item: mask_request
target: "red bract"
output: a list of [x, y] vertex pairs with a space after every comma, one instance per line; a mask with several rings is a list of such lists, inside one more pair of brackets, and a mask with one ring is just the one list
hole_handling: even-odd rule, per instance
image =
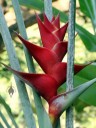
[[[41, 20], [37, 14], [36, 13], [36, 17], [38, 24], [41, 36], [43, 47], [38, 46], [24, 39], [19, 35], [16, 33], [19, 38], [26, 47], [30, 53], [35, 59], [38, 63], [45, 73], [46, 74], [32, 74], [24, 73], [24, 74], [17, 71], [15, 71], [10, 68], [9, 69], [20, 76], [21, 76], [21, 78], [29, 83], [34, 86], [39, 93], [49, 102], [50, 99], [57, 95], [57, 91], [58, 87], [66, 81], [66, 75], [67, 63], [63, 62], [62, 61], [62, 60], [65, 55], [67, 51], [67, 46], [68, 42], [67, 41], [63, 41], [63, 36], [64, 38], [67, 29], [68, 23], [63, 26], [60, 29], [60, 17], [59, 15], [50, 22], [44, 13], [44, 24]], [[76, 73], [80, 71], [85, 66], [75, 65], [74, 68], [74, 72]], [[51, 91], [48, 91], [49, 90]]]
[[[49, 50], [49, 49], [45, 47], [41, 47], [37, 46], [32, 43], [29, 42], [24, 39], [19, 35], [17, 33], [17, 35], [21, 41], [22, 41], [29, 51], [30, 53], [35, 59], [41, 67], [45, 73], [53, 77], [58, 83], [58, 87], [66, 81], [66, 75], [67, 63], [63, 62], [60, 62], [63, 58], [67, 51], [67, 42], [62, 42], [55, 44], [56, 45], [52, 48], [54, 49]], [[75, 65], [74, 68], [75, 73], [78, 73], [83, 67], [84, 69], [84, 65]], [[62, 52], [60, 55], [60, 49], [61, 47], [61, 52]]]
[[[11, 71], [23, 80], [29, 85], [34, 87], [47, 102], [48, 100], [49, 106], [49, 112], [55, 119], [55, 114], [59, 116], [62, 110], [54, 112], [53, 111], [54, 104], [56, 103], [58, 99], [57, 92], [58, 87], [66, 81], [66, 77], [67, 63], [63, 62], [62, 61], [62, 60], [65, 55], [67, 51], [67, 47], [68, 43], [67, 41], [63, 41], [63, 39], [67, 30], [68, 24], [67, 22], [64, 26], [63, 25], [60, 29], [60, 18], [59, 14], [56, 18], [54, 16], [51, 22], [48, 19], [44, 13], [44, 24], [41, 20], [37, 14], [36, 13], [36, 17], [38, 24], [39, 28], [42, 42], [43, 46], [37, 46], [34, 44], [24, 39], [19, 35], [16, 33], [19, 38], [26, 47], [30, 53], [38, 63], [42, 69], [45, 73], [46, 74], [35, 74], [29, 73], [19, 72], [5, 65], [7, 69], [11, 70]], [[74, 65], [74, 70], [75, 74], [77, 73], [85, 67], [84, 65]], [[60, 105], [59, 101], [58, 104], [57, 108], [61, 106]], [[54, 100], [54, 101], [52, 100], [53, 98]], [[60, 96], [59, 99], [61, 98]]]
[[[60, 43], [61, 40], [62, 42], [65, 35], [68, 25], [68, 23], [66, 24], [62, 27], [58, 29], [56, 28], [58, 27], [53, 24], [51, 24], [53, 23], [49, 21], [49, 22], [47, 22], [47, 24], [44, 24], [42, 22], [38, 16], [37, 14], [36, 16], [37, 20], [40, 32], [42, 42], [43, 46], [49, 49], [52, 49], [53, 47], [56, 43]], [[53, 26], [54, 29], [51, 30], [50, 27], [50, 23], [52, 27]], [[48, 21], [47, 16], [46, 18], [46, 22], [47, 20]], [[55, 19], [54, 23], [56, 21]], [[48, 24], [49, 23], [49, 25]]]
[[42, 97], [48, 101], [53, 97], [57, 95], [57, 91], [58, 85], [57, 81], [52, 77], [46, 74], [38, 74], [26, 73], [17, 71], [13, 69], [2, 63], [7, 69], [11, 71], [21, 79], [32, 87], [36, 87], [35, 88], [38, 92], [41, 96], [42, 94]]

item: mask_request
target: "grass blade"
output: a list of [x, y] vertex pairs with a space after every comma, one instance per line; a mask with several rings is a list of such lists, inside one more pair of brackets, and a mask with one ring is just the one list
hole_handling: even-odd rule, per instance
[[2, 124], [0, 122], [0, 128], [4, 128]]
[[8, 115], [10, 118], [15, 128], [19, 128], [18, 127], [16, 123], [12, 114], [11, 109], [8, 104], [7, 104], [3, 98], [3, 97], [0, 96], [0, 104], [2, 104], [6, 110]]
[[1, 111], [0, 112], [0, 116], [5, 124], [7, 128], [11, 128], [11, 127], [8, 123], [5, 117]]

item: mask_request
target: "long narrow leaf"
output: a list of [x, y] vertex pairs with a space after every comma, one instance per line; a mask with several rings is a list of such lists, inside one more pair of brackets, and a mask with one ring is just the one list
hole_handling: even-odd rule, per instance
[[[20, 70], [20, 66], [17, 58], [16, 55], [13, 45], [11, 37], [6, 23], [2, 10], [1, 5], [0, 8], [0, 28], [1, 34], [3, 38], [7, 51], [10, 61], [11, 66], [18, 70]], [[18, 90], [20, 98], [22, 105], [22, 106], [24, 113], [25, 118], [28, 128], [36, 128], [35, 124], [35, 120], [34, 119], [32, 110], [30, 104], [29, 100], [25, 86], [25, 84], [21, 81], [15, 76], [14, 75], [16, 82], [16, 83]]]
[[7, 128], [11, 128], [11, 126], [9, 125], [7, 120], [1, 111], [0, 112], [0, 116], [5, 124]]
[[[24, 22], [21, 12], [19, 5], [19, 4], [18, 0], [12, 0], [13, 7], [16, 15], [16, 18], [18, 26], [20, 33], [22, 36], [24, 38], [28, 40], [28, 39], [25, 26], [24, 23]], [[35, 70], [32, 58], [29, 53], [26, 47], [23, 45], [24, 50], [26, 58], [26, 61], [28, 66], [29, 72], [35, 72]]]
[[84, 0], [83, 1], [82, 3], [82, 0], [79, 0], [80, 8], [83, 13], [90, 18], [93, 19], [93, 15], [92, 2], [91, 0], [86, 0], [88, 1]]
[[0, 122], [0, 128], [4, 128], [2, 124]]
[[[96, 106], [96, 101], [95, 96], [96, 98], [96, 83], [93, 83], [95, 84], [91, 87], [80, 96], [79, 99], [90, 105], [92, 105]], [[76, 76], [75, 75], [75, 80], [74, 85], [77, 86], [79, 85], [77, 84], [82, 84], [84, 81], [84, 83], [90, 80], [87, 79], [82, 77]]]
[[96, 36], [90, 33], [85, 29], [79, 25], [77, 23], [76, 25], [76, 30], [79, 34], [80, 37], [83, 41], [86, 48], [91, 52], [92, 52], [96, 51]]
[[[95, 4], [96, 1], [94, 0], [86, 0], [88, 1], [84, 0], [83, 1], [83, 2], [80, 0], [79, 0], [80, 6], [81, 11], [87, 16], [90, 18], [93, 26], [93, 30], [95, 26], [94, 22], [95, 24], [94, 19], [95, 21], [94, 17], [95, 19], [94, 15], [95, 16], [94, 14], [96, 11], [95, 12], [94, 7], [96, 3]], [[93, 3], [94, 3], [94, 4], [93, 5]]]
[[[93, 11], [94, 17], [94, 26], [95, 28], [96, 29], [96, 0], [91, 0], [92, 2]], [[95, 29], [95, 32], [96, 32], [96, 30]]]
[[12, 114], [10, 106], [7, 104], [3, 98], [3, 97], [0, 96], [0, 104], [2, 104], [6, 110], [8, 114], [8, 115], [12, 122], [15, 128], [19, 128], [18, 127], [16, 123]]
[[[74, 78], [74, 83], [75, 87], [88, 81], [92, 79], [96, 78], [96, 65], [90, 65], [88, 66], [81, 71], [79, 71], [81, 72], [77, 74]], [[84, 102], [90, 105], [92, 105], [96, 106], [96, 97], [95, 99], [96, 95], [96, 83], [93, 83], [95, 84], [91, 87], [80, 96], [79, 99]], [[60, 92], [58, 93], [60, 93], [64, 92], [66, 85], [65, 84], [61, 86], [58, 91]]]

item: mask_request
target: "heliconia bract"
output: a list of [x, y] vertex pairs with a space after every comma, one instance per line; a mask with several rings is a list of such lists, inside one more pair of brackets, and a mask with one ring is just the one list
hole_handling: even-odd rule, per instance
[[[18, 34], [16, 33], [19, 38], [24, 45], [25, 45], [28, 50], [30, 54], [38, 63], [44, 72], [46, 74], [42, 74], [26, 73], [17, 71], [3, 64], [8, 70], [10, 70], [21, 79], [31, 86], [35, 88], [38, 92], [49, 104], [49, 115], [52, 115], [55, 121], [55, 113], [56, 115], [57, 116], [59, 116], [64, 108], [62, 109], [63, 104], [61, 107], [62, 110], [55, 110], [55, 112], [53, 112], [55, 106], [58, 99], [60, 101], [57, 108], [55, 109], [59, 109], [61, 104], [67, 102], [61, 100], [63, 95], [59, 95], [57, 93], [57, 89], [66, 81], [67, 63], [62, 61], [63, 58], [67, 52], [67, 48], [68, 42], [64, 40], [63, 42], [63, 40], [67, 30], [68, 24], [67, 22], [64, 26], [63, 25], [60, 29], [60, 18], [59, 14], [56, 18], [54, 16], [50, 22], [45, 14], [44, 15], [44, 21], [43, 23], [37, 14], [36, 13], [36, 17], [41, 36], [42, 46], [38, 46], [26, 40]], [[79, 65], [75, 64], [74, 67], [74, 71], [75, 75], [77, 73], [85, 67], [87, 65]], [[57, 120], [58, 117], [56, 117]], [[59, 98], [57, 97], [59, 96]], [[69, 93], [70, 95], [70, 92]], [[65, 93], [64, 94], [65, 96]], [[51, 113], [52, 111], [52, 114]]]

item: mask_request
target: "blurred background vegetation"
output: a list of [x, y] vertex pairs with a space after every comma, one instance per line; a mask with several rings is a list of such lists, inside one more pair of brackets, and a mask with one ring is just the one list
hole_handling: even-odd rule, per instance
[[[3, 120], [2, 119], [2, 113], [7, 116], [5, 116], [11, 127], [14, 128], [14, 120], [12, 121], [10, 117], [13, 115], [14, 118], [19, 128], [25, 128], [24, 116], [22, 110], [21, 105], [19, 99], [18, 93], [14, 80], [13, 75], [3, 67], [0, 66], [0, 117], [0, 128], [2, 128], [2, 124], [4, 128], [6, 128], [6, 126]], [[22, 47], [22, 45], [17, 37], [16, 38], [12, 30], [16, 30], [18, 33], [18, 28], [16, 22], [16, 18], [13, 9], [11, 0], [1, 0], [0, 3], [2, 6], [5, 16], [6, 20], [12, 36], [14, 43], [15, 49], [21, 65], [22, 71], [26, 71], [27, 73], [27, 70], [24, 53]], [[92, 106], [89, 106], [88, 104], [78, 101], [76, 101], [75, 110], [75, 128], [96, 128], [96, 107]], [[38, 28], [34, 14], [34, 11], [35, 9], [31, 9], [27, 7], [23, 6], [21, 6], [21, 10], [23, 15], [26, 27], [26, 29], [29, 40], [39, 45], [41, 44], [40, 39]], [[78, 35], [78, 33], [76, 37], [75, 50], [75, 63], [79, 63], [80, 64], [88, 62], [95, 61], [96, 59], [96, 52], [92, 52], [88, 51], [84, 44]], [[93, 34], [94, 34], [94, 31], [92, 26], [92, 22], [88, 16], [87, 16], [83, 13], [81, 11], [79, 2], [77, 0], [76, 13], [76, 22], [88, 30]], [[60, 10], [60, 11], [64, 11], [67, 15], [69, 10], [68, 11], [69, 6], [68, 4], [69, 0], [66, 0], [64, 4], [64, 0], [53, 0], [53, 6]], [[9, 65], [9, 61], [7, 53], [5, 48], [3, 42], [1, 35], [0, 36], [0, 61], [4, 62], [5, 64]], [[33, 96], [31, 90], [30, 92], [30, 87], [27, 86], [27, 90], [30, 98], [30, 102], [32, 103], [32, 107], [34, 111], [34, 115], [37, 121], [36, 115], [36, 111], [33, 102]], [[35, 60], [34, 61], [37, 73], [38, 72], [42, 72]], [[64, 127], [64, 123], [65, 113], [64, 113], [61, 118], [61, 122], [63, 128]], [[46, 109], [47, 105], [45, 101], [44, 100], [45, 106]], [[36, 12], [41, 14], [40, 11], [35, 10], [37, 11]], [[66, 61], [66, 57], [65, 56], [64, 61]], [[61, 21], [61, 27], [63, 23]], [[66, 40], [67, 38], [67, 33], [66, 35]], [[11, 92], [10, 90], [11, 88]], [[13, 95], [12, 93], [13, 91]]]

